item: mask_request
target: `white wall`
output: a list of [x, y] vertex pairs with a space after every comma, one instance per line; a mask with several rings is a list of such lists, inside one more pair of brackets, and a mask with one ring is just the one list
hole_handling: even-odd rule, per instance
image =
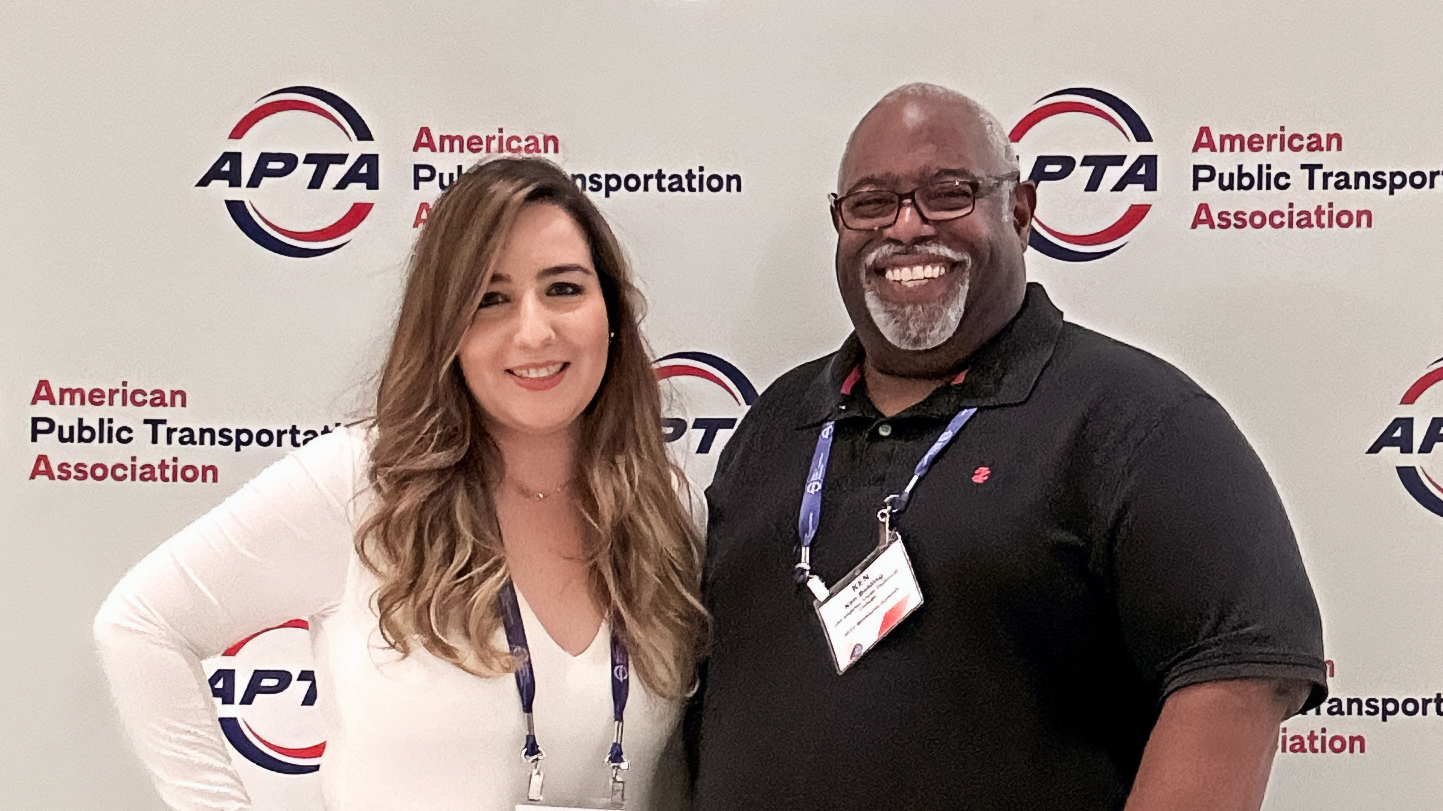
[[[0, 472], [0, 608], [10, 619], [3, 637], [5, 809], [147, 809], [159, 807], [116, 725], [90, 645], [90, 617], [128, 565], [280, 455], [274, 448], [152, 448], [144, 419], [167, 418], [172, 425], [318, 428], [359, 414], [390, 323], [418, 206], [436, 192], [412, 188], [415, 162], [452, 169], [464, 156], [412, 152], [417, 133], [554, 133], [567, 170], [603, 173], [706, 171], [743, 176], [741, 193], [620, 193], [598, 200], [632, 254], [652, 303], [648, 330], [656, 354], [700, 350], [735, 364], [759, 389], [795, 364], [833, 350], [849, 329], [834, 288], [826, 197], [849, 129], [879, 95], [904, 81], [931, 80], [970, 92], [1011, 127], [1049, 93], [1071, 87], [1105, 89], [1143, 118], [1154, 141], [1133, 145], [1099, 119], [1073, 112], [1044, 121], [1020, 143], [1026, 173], [1036, 154], [1157, 154], [1157, 191], [1116, 193], [1080, 191], [1088, 169], [1042, 187], [1038, 214], [1052, 227], [1104, 227], [1126, 197], [1153, 207], [1119, 252], [1098, 261], [1068, 264], [1030, 251], [1030, 270], [1073, 320], [1145, 347], [1183, 367], [1229, 407], [1271, 469], [1290, 509], [1323, 610], [1335, 696], [1432, 697], [1443, 688], [1435, 629], [1442, 625], [1443, 521], [1405, 492], [1394, 466], [1420, 467], [1442, 482], [1443, 466], [1424, 454], [1364, 453], [1396, 415], [1416, 418], [1415, 446], [1443, 404], [1443, 385], [1404, 407], [1402, 394], [1443, 355], [1443, 288], [1429, 227], [1443, 209], [1443, 189], [1308, 192], [1301, 162], [1348, 170], [1443, 170], [1443, 76], [1434, 57], [1443, 19], [1422, 4], [1386, 8], [1353, 3], [788, 3], [656, 0], [613, 3], [256, 3], [239, 6], [4, 3], [0, 36]], [[1267, 808], [1437, 808], [1443, 799], [1436, 763], [1443, 718], [1395, 716], [1292, 719], [1289, 730], [1365, 736], [1366, 755], [1279, 755]], [[258, 151], [378, 153], [380, 188], [307, 192], [308, 165], [251, 191], [195, 185], [223, 152], [239, 148], [249, 169]], [[356, 201], [375, 206], [342, 248], [316, 259], [283, 258], [251, 242], [225, 212], [233, 192], [292, 230], [320, 227]], [[1214, 210], [1306, 208], [1328, 203], [1374, 213], [1370, 230], [1191, 229], [1200, 202]], [[268, 118], [237, 142], [226, 136], [264, 93], [295, 85], [323, 87], [356, 108], [375, 140], [355, 143], [321, 117], [294, 111]], [[215, 465], [219, 484], [66, 482], [30, 477], [40, 453], [54, 463], [160, 461]], [[1221, 155], [1191, 152], [1200, 126], [1225, 133], [1339, 132], [1340, 152]], [[185, 409], [31, 405], [39, 380], [56, 387], [185, 389]], [[1192, 191], [1192, 166], [1264, 163], [1293, 175], [1290, 191]], [[31, 441], [32, 417], [133, 425], [139, 439], [127, 446]], [[738, 416], [743, 410], [711, 383], [675, 377], [673, 413], [692, 418]], [[307, 791], [305, 780], [256, 772], [267, 797]], [[689, 463], [705, 477], [727, 431]], [[273, 699], [300, 702], [303, 685]]]

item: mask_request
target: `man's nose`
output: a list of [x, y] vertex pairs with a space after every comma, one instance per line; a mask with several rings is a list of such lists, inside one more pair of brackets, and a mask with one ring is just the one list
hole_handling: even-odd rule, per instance
[[901, 202], [896, 221], [892, 225], [884, 230], [884, 235], [905, 244], [909, 244], [919, 238], [934, 235], [936, 231], [932, 224], [925, 218], [917, 208], [913, 200], [908, 199]]
[[516, 340], [523, 347], [538, 347], [546, 344], [554, 338], [555, 332], [551, 315], [536, 295], [525, 295], [519, 305]]

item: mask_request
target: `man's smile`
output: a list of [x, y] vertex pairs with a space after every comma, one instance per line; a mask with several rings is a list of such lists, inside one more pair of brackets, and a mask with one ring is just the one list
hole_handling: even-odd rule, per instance
[[900, 283], [906, 286], [917, 286], [928, 280], [939, 278], [949, 271], [949, 266], [941, 263], [934, 264], [921, 264], [887, 268], [883, 273], [887, 281]]

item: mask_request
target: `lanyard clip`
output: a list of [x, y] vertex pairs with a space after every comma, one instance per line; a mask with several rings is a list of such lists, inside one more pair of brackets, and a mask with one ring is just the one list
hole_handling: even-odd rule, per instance
[[610, 803], [615, 806], [624, 806], [626, 800], [625, 777], [624, 773], [629, 767], [629, 763], [625, 761], [610, 763], [611, 770], [610, 789]]
[[620, 808], [625, 805], [625, 777], [623, 773], [629, 768], [629, 764], [625, 759], [622, 747], [624, 731], [624, 722], [618, 719], [615, 724], [614, 741], [605, 763], [611, 768], [610, 789], [610, 801], [612, 806]]
[[894, 494], [886, 497], [884, 507], [878, 511], [877, 518], [879, 525], [879, 537], [878, 548], [884, 548], [900, 539], [900, 533], [892, 529], [891, 518], [894, 512], [892, 504], [899, 496]]
[[806, 585], [818, 602], [825, 602], [829, 596], [828, 589], [819, 577], [811, 573], [810, 560], [810, 546], [804, 543], [800, 548], [800, 561], [794, 568], [793, 576], [797, 585]]
[[544, 752], [537, 742], [535, 737], [533, 717], [531, 713], [525, 713], [527, 728], [526, 742], [521, 753], [523, 759], [531, 764], [532, 770], [529, 778], [527, 796], [528, 801], [537, 802], [542, 801], [542, 789], [544, 777], [540, 767], [540, 762], [545, 756]]
[[829, 592], [826, 586], [819, 577], [811, 573], [810, 560], [810, 549], [809, 545], [802, 545], [800, 555], [800, 562], [795, 566], [793, 575], [795, 582], [799, 585], [805, 584], [818, 602], [825, 602], [829, 596]]
[[811, 574], [810, 559], [810, 546], [805, 544], [800, 547], [800, 558], [799, 563], [795, 565], [793, 575], [795, 582], [799, 585], [805, 583]]

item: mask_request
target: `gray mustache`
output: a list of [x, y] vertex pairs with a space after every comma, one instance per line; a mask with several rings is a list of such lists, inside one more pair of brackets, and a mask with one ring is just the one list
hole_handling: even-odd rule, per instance
[[906, 246], [894, 243], [885, 243], [876, 247], [863, 258], [863, 266], [869, 270], [874, 269], [877, 263], [883, 260], [897, 256], [915, 257], [923, 261], [930, 259], [957, 262], [965, 260], [968, 256], [945, 245], [933, 243]]

